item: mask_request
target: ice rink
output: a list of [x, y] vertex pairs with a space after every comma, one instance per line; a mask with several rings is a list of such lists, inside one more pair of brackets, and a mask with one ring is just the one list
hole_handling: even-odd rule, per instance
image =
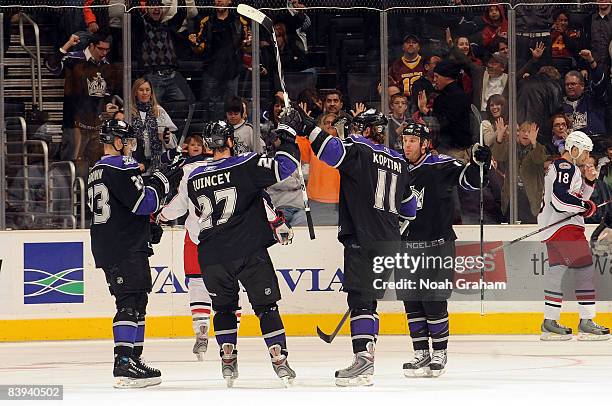
[[340, 336], [331, 344], [325, 344], [317, 338], [289, 337], [290, 362], [298, 376], [293, 387], [285, 389], [274, 374], [262, 338], [239, 338], [239, 377], [233, 389], [228, 389], [221, 377], [217, 345], [212, 339], [204, 361], [199, 363], [191, 353], [192, 339], [150, 340], [146, 342], [144, 357], [148, 363], [163, 372], [162, 385], [143, 389], [121, 390], [112, 388], [112, 341], [73, 341], [0, 344], [0, 384], [64, 384], [64, 402], [83, 405], [100, 403], [122, 405], [127, 401], [168, 405], [172, 402], [197, 402], [203, 405], [229, 405], [360, 404], [383, 405], [385, 401], [400, 401], [407, 404], [535, 404], [536, 400], [548, 402], [552, 400], [609, 403], [612, 392], [612, 342], [544, 342], [537, 336], [451, 336], [447, 373], [439, 378], [404, 378], [401, 365], [412, 356], [409, 338], [400, 336], [380, 336], [376, 351], [375, 383], [373, 387], [339, 388], [334, 385], [333, 372], [349, 365], [352, 360], [349, 337]]

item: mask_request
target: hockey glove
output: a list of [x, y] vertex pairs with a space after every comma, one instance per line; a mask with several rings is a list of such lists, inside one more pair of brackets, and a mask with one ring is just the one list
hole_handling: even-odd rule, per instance
[[485, 169], [489, 169], [491, 162], [491, 155], [492, 157], [491, 151], [489, 147], [485, 145], [481, 145], [477, 143], [473, 145], [472, 150], [472, 160], [478, 165], [482, 165]]
[[279, 124], [277, 128], [271, 131], [274, 138], [278, 138], [282, 143], [295, 144], [296, 137], [296, 133], [293, 128], [290, 127], [283, 124]]
[[585, 207], [585, 211], [580, 214], [585, 218], [588, 218], [593, 216], [596, 212], [597, 210], [597, 206], [593, 201], [589, 200], [584, 200], [583, 203]]
[[158, 244], [161, 240], [163, 233], [163, 229], [160, 224], [157, 223], [153, 217], [151, 217], [150, 226], [150, 234], [151, 238], [150, 240], [151, 244]]
[[293, 239], [294, 233], [292, 229], [286, 222], [285, 216], [281, 210], [275, 210], [277, 217], [273, 221], [269, 222], [270, 225], [274, 234], [275, 239], [282, 245], [286, 245], [291, 244]]

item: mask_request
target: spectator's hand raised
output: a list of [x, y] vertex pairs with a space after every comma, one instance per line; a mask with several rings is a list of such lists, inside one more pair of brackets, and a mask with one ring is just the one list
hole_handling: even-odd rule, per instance
[[418, 94], [418, 106], [421, 113], [426, 114], [428, 113], [427, 100], [427, 96], [425, 90], [421, 90]]
[[537, 136], [539, 132], [539, 126], [535, 123], [531, 123], [528, 136], [530, 141], [533, 146], [535, 146], [537, 142]]
[[450, 28], [447, 27], [445, 31], [445, 36], [447, 44], [450, 47], [448, 48], [452, 48], [453, 44], [453, 39], [451, 33]]
[[593, 56], [591, 51], [587, 49], [584, 49], [579, 52], [579, 55], [589, 63], [593, 62], [594, 60]]
[[78, 35], [74, 34], [72, 34], [68, 40], [64, 45], [62, 48], [65, 51], [67, 51], [80, 42], [80, 39]]
[[354, 117], [355, 117], [361, 113], [366, 111], [366, 109], [365, 104], [361, 103], [356, 103], [355, 105], [355, 109], [350, 111], [353, 116]]
[[306, 102], [300, 102], [298, 105], [299, 107], [306, 116], [311, 117], [311, 112], [312, 111], [308, 110], [308, 106]]
[[99, 31], [99, 27], [97, 23], [96, 22], [92, 22], [90, 23], [89, 23], [87, 28], [90, 33], [95, 33]]
[[537, 42], [535, 48], [530, 48], [530, 50], [534, 59], [540, 59], [542, 56], [546, 48], [544, 42]]
[[502, 143], [505, 139], [508, 128], [508, 126], [505, 122], [505, 121], [503, 117], [499, 117], [496, 121], [496, 127], [495, 125], [496, 133], [496, 138], [498, 143]]

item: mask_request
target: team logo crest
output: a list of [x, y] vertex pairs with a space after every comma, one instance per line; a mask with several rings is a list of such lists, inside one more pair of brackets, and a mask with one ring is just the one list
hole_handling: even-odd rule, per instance
[[87, 82], [88, 92], [89, 96], [95, 97], [99, 97], [101, 98], [107, 96], [107, 83], [100, 72], [97, 72], [95, 77], [93, 79], [87, 78]]
[[412, 193], [413, 193], [416, 199], [417, 203], [417, 210], [421, 210], [423, 206], [424, 198], [424, 193], [425, 187], [423, 187], [420, 191], [418, 190], [413, 186], [411, 186]]

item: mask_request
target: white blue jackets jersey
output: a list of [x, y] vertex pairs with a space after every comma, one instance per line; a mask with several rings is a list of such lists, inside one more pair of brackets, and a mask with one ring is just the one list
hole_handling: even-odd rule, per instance
[[[593, 191], [593, 185], [582, 177], [581, 173], [578, 167], [564, 158], [559, 158], [551, 163], [548, 168], [544, 180], [544, 185], [543, 198], [540, 212], [538, 216], [538, 226], [544, 227], [569, 216], [575, 213], [580, 213], [586, 210], [588, 206], [585, 205], [584, 201], [589, 199]], [[577, 215], [568, 220], [541, 232], [541, 236], [544, 241], [549, 240], [554, 240], [555, 234], [563, 228], [571, 226], [584, 228], [584, 217]]]

